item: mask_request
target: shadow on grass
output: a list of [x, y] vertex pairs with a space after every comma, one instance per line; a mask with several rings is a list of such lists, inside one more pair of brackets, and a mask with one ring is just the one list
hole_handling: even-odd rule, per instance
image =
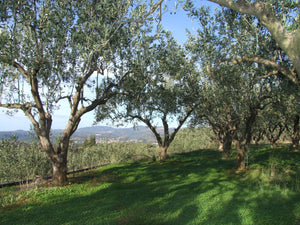
[[0, 215], [0, 224], [173, 224], [295, 224], [299, 222], [300, 214], [299, 193], [294, 192], [261, 188], [256, 181], [248, 178], [242, 173], [235, 174], [230, 171], [236, 162], [228, 160], [222, 160], [220, 152], [209, 150], [202, 150], [194, 152], [176, 155], [165, 162], [138, 162], [108, 167], [85, 174], [73, 180], [74, 184], [69, 187], [55, 188], [53, 192], [44, 195], [38, 192], [37, 201], [30, 202], [14, 209], [6, 211]]

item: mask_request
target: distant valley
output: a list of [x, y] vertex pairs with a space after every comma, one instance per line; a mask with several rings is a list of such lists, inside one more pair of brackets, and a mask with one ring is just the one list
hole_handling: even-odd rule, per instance
[[[149, 143], [155, 143], [156, 141], [154, 136], [148, 127], [142, 126], [138, 126], [134, 128], [117, 128], [106, 126], [95, 126], [91, 127], [78, 128], [71, 138], [75, 143], [80, 144], [84, 142], [87, 137], [95, 136], [97, 143], [106, 141], [109, 142], [116, 142], [120, 141], [129, 142], [137, 142], [141, 141]], [[30, 135], [28, 131], [20, 130], [14, 131], [0, 131], [0, 139], [14, 135], [16, 135], [20, 141], [29, 142], [33, 141], [32, 135]], [[56, 130], [58, 129], [52, 131], [52, 137], [53, 139], [63, 132], [63, 130]], [[163, 134], [163, 127], [158, 128], [159, 133]]]

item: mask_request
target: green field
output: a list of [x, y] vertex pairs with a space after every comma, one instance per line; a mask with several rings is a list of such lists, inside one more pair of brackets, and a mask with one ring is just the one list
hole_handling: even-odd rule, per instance
[[249, 166], [247, 170], [242, 172], [236, 172], [232, 170], [235, 163], [234, 158], [227, 160], [222, 159], [221, 153], [213, 150], [203, 150], [182, 154], [175, 154], [164, 162], [142, 161], [112, 165], [89, 171], [70, 177], [70, 183], [63, 187], [36, 187], [29, 189], [14, 187], [0, 189], [1, 200], [0, 219], [0, 224], [92, 224], [181, 224], [264, 224], [287, 224], [300, 224], [300, 153], [280, 148], [272, 150], [263, 145], [257, 149], [252, 147], [249, 157]]

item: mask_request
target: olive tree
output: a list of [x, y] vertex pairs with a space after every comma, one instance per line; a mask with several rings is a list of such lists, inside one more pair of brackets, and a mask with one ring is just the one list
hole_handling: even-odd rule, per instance
[[[174, 139], [177, 133], [189, 117], [197, 104], [198, 100], [196, 96], [198, 91], [197, 80], [197, 71], [187, 53], [182, 46], [178, 45], [169, 32], [162, 31], [154, 38], [149, 34], [144, 34], [141, 39], [138, 48], [128, 54], [128, 66], [133, 69], [134, 76], [122, 83], [122, 88], [127, 94], [116, 96], [115, 104], [121, 107], [108, 107], [108, 114], [113, 121], [140, 122], [145, 124], [151, 130], [155, 137], [160, 150], [160, 159], [165, 160], [167, 156], [167, 150]], [[98, 118], [102, 119], [103, 114], [99, 113]], [[171, 129], [170, 124], [174, 124], [174, 129]], [[114, 112], [110, 109], [115, 108]], [[161, 135], [161, 126], [163, 131]], [[101, 108], [100, 112], [104, 112]]]
[[282, 106], [281, 115], [281, 120], [284, 125], [285, 129], [285, 131], [288, 135], [289, 136], [292, 143], [292, 147], [294, 150], [298, 150], [299, 148], [300, 132], [300, 96], [299, 87], [295, 85], [292, 83], [286, 82], [284, 87], [284, 94], [281, 96], [280, 101], [280, 105]]
[[284, 123], [282, 121], [278, 112], [279, 111], [274, 111], [272, 110], [272, 106], [268, 107], [262, 111], [262, 116], [263, 118], [261, 119], [259, 124], [256, 125], [259, 126], [264, 126], [264, 130], [265, 136], [270, 143], [271, 144], [271, 148], [274, 148], [275, 143], [280, 139], [280, 137], [284, 131], [285, 129]]
[[283, 79], [282, 72], [264, 64], [259, 64], [247, 61], [237, 61], [227, 60], [228, 57], [234, 58], [239, 57], [250, 57], [254, 55], [258, 55], [262, 58], [270, 58], [276, 61], [278, 56], [278, 49], [264, 28], [258, 26], [256, 22], [253, 18], [241, 15], [233, 15], [231, 11], [226, 10], [216, 11], [215, 15], [211, 15], [207, 9], [203, 7], [198, 10], [191, 10], [191, 16], [199, 20], [200, 25], [196, 35], [190, 35], [188, 42], [188, 46], [194, 57], [198, 58], [199, 65], [201, 66], [201, 84], [204, 88], [203, 95], [204, 102], [197, 107], [194, 118], [200, 123], [206, 122], [210, 124], [214, 131], [220, 143], [225, 156], [229, 154], [232, 140], [236, 140], [238, 144], [237, 165], [237, 169], [244, 169], [245, 165], [244, 160], [246, 152], [252, 138], [253, 132], [253, 128], [258, 112], [271, 103], [276, 96], [275, 91], [279, 85], [280, 79]]
[[235, 103], [239, 100], [239, 93], [234, 94], [238, 90], [233, 90], [233, 86], [229, 85], [233, 80], [227, 80], [227, 84], [223, 83], [226, 81], [223, 79], [219, 82], [216, 80], [207, 80], [202, 82], [204, 95], [203, 98], [204, 99], [202, 103], [198, 105], [193, 114], [191, 124], [195, 126], [203, 124], [207, 124], [211, 127], [216, 139], [219, 143], [219, 149], [222, 153], [225, 158], [229, 156], [233, 140], [233, 136], [235, 129], [236, 125], [239, 120], [237, 113], [233, 108], [235, 107]]
[[[52, 165], [54, 183], [60, 185], [65, 183], [67, 179], [67, 159], [70, 137], [76, 130], [83, 115], [99, 106], [107, 103], [110, 98], [120, 93], [118, 87], [123, 80], [130, 75], [130, 68], [124, 73], [120, 73], [118, 69], [122, 58], [122, 52], [130, 47], [130, 43], [139, 35], [139, 28], [147, 21], [155, 21], [154, 13], [162, 6], [162, 0], [148, 4], [138, 1], [125, 0], [109, 1], [92, 1], [88, 0], [80, 1], [55, 1], [47, 0], [21, 1], [14, 0], [0, 2], [0, 106], [9, 110], [22, 110], [30, 120], [38, 137], [43, 150], [47, 153]], [[56, 149], [50, 139], [50, 134], [52, 122], [52, 116], [56, 109], [64, 105], [64, 110], [69, 112], [69, 118]], [[103, 75], [101, 80], [98, 75]], [[103, 76], [108, 74], [112, 76]]]
[[254, 131], [255, 122], [259, 111], [264, 110], [265, 107], [272, 103], [274, 97], [273, 92], [277, 84], [269, 79], [265, 79], [257, 81], [254, 79], [260, 76], [260, 73], [253, 71], [247, 74], [243, 74], [244, 67], [240, 68], [236, 66], [223, 66], [222, 73], [217, 72], [209, 80], [201, 84], [207, 86], [208, 91], [206, 96], [205, 103], [203, 106], [196, 109], [194, 118], [200, 123], [206, 122], [211, 126], [219, 141], [221, 147], [220, 149], [225, 157], [229, 157], [232, 141], [236, 140], [237, 146], [237, 163], [236, 168], [242, 170], [245, 168], [245, 155], [251, 142]]

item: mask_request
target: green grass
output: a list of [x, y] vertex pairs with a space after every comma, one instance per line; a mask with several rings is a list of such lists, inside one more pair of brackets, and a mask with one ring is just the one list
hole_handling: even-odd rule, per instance
[[201, 150], [184, 154], [174, 155], [164, 163], [160, 162], [144, 161], [112, 165], [83, 173], [74, 178], [70, 178], [70, 184], [64, 187], [46, 187], [20, 191], [15, 187], [0, 190], [2, 208], [0, 210], [0, 224], [101, 224], [105, 225], [114, 224], [203, 224], [300, 224], [300, 207], [299, 180], [300, 152], [291, 152], [282, 148], [271, 150], [264, 146], [258, 149], [251, 149], [249, 169], [242, 172], [233, 172], [234, 160], [222, 160], [220, 152], [209, 150]]

